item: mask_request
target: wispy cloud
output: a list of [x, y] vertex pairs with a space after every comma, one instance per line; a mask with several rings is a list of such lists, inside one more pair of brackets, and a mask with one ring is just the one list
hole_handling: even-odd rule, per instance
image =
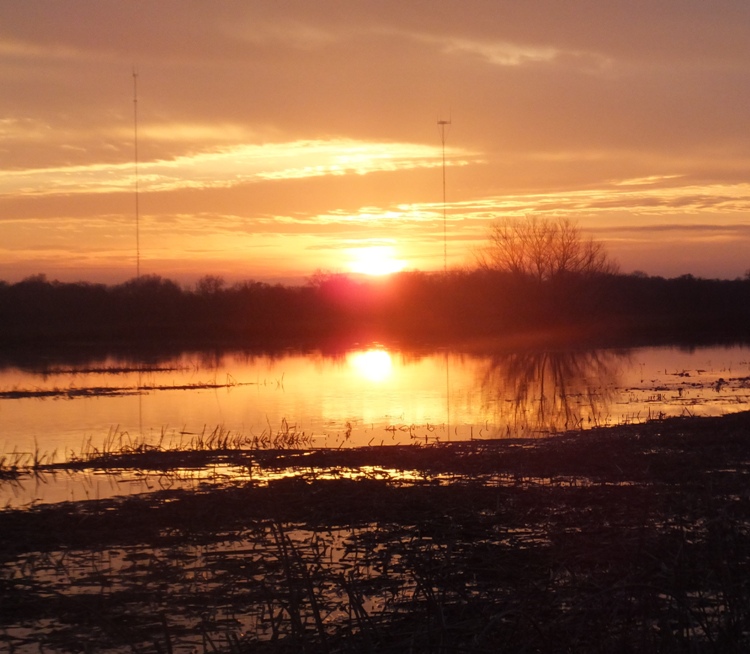
[[[226, 188], [255, 181], [296, 179], [332, 175], [364, 174], [441, 166], [441, 151], [435, 146], [404, 143], [376, 143], [339, 139], [327, 141], [310, 140], [260, 145], [237, 145], [164, 160], [141, 162], [139, 166], [139, 184], [143, 191], [166, 191], [193, 188]], [[116, 192], [132, 189], [136, 169], [133, 162], [126, 163], [65, 166], [0, 172], [0, 195], [37, 195]], [[449, 156], [465, 157], [471, 153], [453, 148], [448, 151]], [[466, 160], [458, 160], [456, 165], [465, 165]]]
[[506, 41], [485, 41], [454, 38], [442, 47], [447, 53], [464, 53], [477, 56], [489, 64], [506, 67], [515, 67], [533, 64], [572, 64], [578, 67], [588, 69], [600, 69], [611, 64], [611, 60], [597, 53], [574, 50], [565, 50], [548, 45], [535, 45], [519, 44]]
[[612, 182], [617, 186], [637, 186], [652, 185], [683, 177], [683, 175], [676, 174], [672, 175], [653, 175], [644, 177], [620, 180]]
[[[493, 216], [532, 214], [580, 215], [592, 212], [601, 213], [627, 211], [632, 214], [665, 215], [684, 215], [688, 213], [706, 211], [741, 212], [750, 211], [750, 183], [661, 186], [655, 180], [647, 182], [617, 183], [599, 188], [552, 193], [536, 193], [493, 196], [450, 204], [451, 215], [472, 216], [483, 219]], [[667, 176], [662, 179], [672, 180], [680, 176]]]
[[77, 49], [69, 45], [47, 44], [37, 43], [8, 38], [0, 39], [0, 56], [8, 58], [39, 59], [43, 58], [62, 59], [70, 60], [82, 57], [84, 53]]

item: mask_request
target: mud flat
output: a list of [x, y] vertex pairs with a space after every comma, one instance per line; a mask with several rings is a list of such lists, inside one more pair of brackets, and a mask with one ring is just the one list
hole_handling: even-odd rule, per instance
[[[744, 652], [750, 649], [750, 411], [717, 418], [677, 418], [541, 438], [331, 450], [144, 452], [118, 453], [55, 467], [56, 473], [130, 471], [171, 476], [185, 470], [230, 464], [245, 475], [189, 489], [155, 489], [140, 495], [0, 511], [0, 649], [11, 652], [550, 652]], [[4, 470], [4, 483], [13, 483], [13, 470]]]

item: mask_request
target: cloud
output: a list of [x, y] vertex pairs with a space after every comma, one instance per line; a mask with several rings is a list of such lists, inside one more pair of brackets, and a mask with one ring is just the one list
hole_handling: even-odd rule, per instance
[[671, 180], [682, 178], [682, 175], [676, 174], [671, 175], [652, 175], [645, 177], [621, 180], [617, 180], [613, 182], [616, 186], [640, 186], [662, 184]]
[[658, 233], [677, 233], [685, 235], [708, 236], [724, 236], [739, 237], [745, 239], [750, 239], [750, 221], [743, 223], [724, 223], [720, 224], [706, 223], [663, 223], [630, 225], [602, 226], [596, 230], [604, 234], [609, 232], [651, 235]]
[[[190, 188], [224, 188], [261, 180], [278, 180], [350, 174], [364, 175], [375, 172], [389, 172], [442, 165], [441, 151], [438, 147], [404, 143], [371, 143], [339, 139], [330, 141], [305, 141], [259, 145], [237, 145], [165, 160], [139, 162], [139, 188], [145, 192], [171, 191]], [[133, 190], [135, 180], [135, 162], [115, 164], [93, 164], [0, 172], [0, 194], [21, 196], [84, 193], [109, 193]], [[447, 156], [471, 154], [452, 147]], [[466, 165], [460, 159], [455, 165]]]
[[[742, 213], [750, 211], [750, 183], [701, 185], [665, 186], [641, 184], [642, 188], [630, 189], [638, 185], [616, 183], [597, 188], [553, 193], [535, 193], [485, 197], [477, 200], [451, 203], [451, 212], [466, 215], [478, 215], [483, 218], [493, 213], [497, 215], [521, 215], [529, 213], [563, 215], [573, 215], [594, 212], [600, 214], [610, 211], [620, 213], [626, 211], [632, 214], [669, 215], [682, 217], [688, 213], [698, 213], [710, 210], [728, 213]], [[680, 176], [667, 176], [667, 180], [676, 179]]]

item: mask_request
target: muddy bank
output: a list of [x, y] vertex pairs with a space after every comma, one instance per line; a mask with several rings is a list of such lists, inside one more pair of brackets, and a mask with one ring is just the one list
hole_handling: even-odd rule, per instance
[[130, 498], [62, 504], [0, 512], [0, 641], [10, 651], [77, 652], [351, 652], [523, 652], [741, 652], [750, 647], [750, 412], [718, 418], [681, 418], [559, 436], [543, 440], [479, 441], [420, 447], [380, 447], [333, 451], [132, 453], [84, 463], [93, 467], [161, 468], [165, 473], [189, 465], [209, 465], [212, 458], [233, 458], [241, 466], [288, 471], [287, 477], [266, 483], [251, 480], [189, 491], [159, 491]]

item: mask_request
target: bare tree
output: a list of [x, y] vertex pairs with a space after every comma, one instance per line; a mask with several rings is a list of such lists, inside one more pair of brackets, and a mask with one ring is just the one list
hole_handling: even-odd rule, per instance
[[196, 284], [196, 294], [203, 296], [209, 296], [218, 294], [224, 287], [226, 283], [224, 278], [222, 276], [212, 275], [208, 274], [200, 278]]
[[488, 234], [489, 243], [477, 256], [480, 267], [490, 270], [496, 270], [543, 281], [569, 275], [588, 275], [616, 273], [619, 267], [607, 254], [602, 244], [584, 236], [578, 226], [572, 221], [566, 218], [549, 219], [532, 216], [528, 218], [504, 218], [493, 223]]

